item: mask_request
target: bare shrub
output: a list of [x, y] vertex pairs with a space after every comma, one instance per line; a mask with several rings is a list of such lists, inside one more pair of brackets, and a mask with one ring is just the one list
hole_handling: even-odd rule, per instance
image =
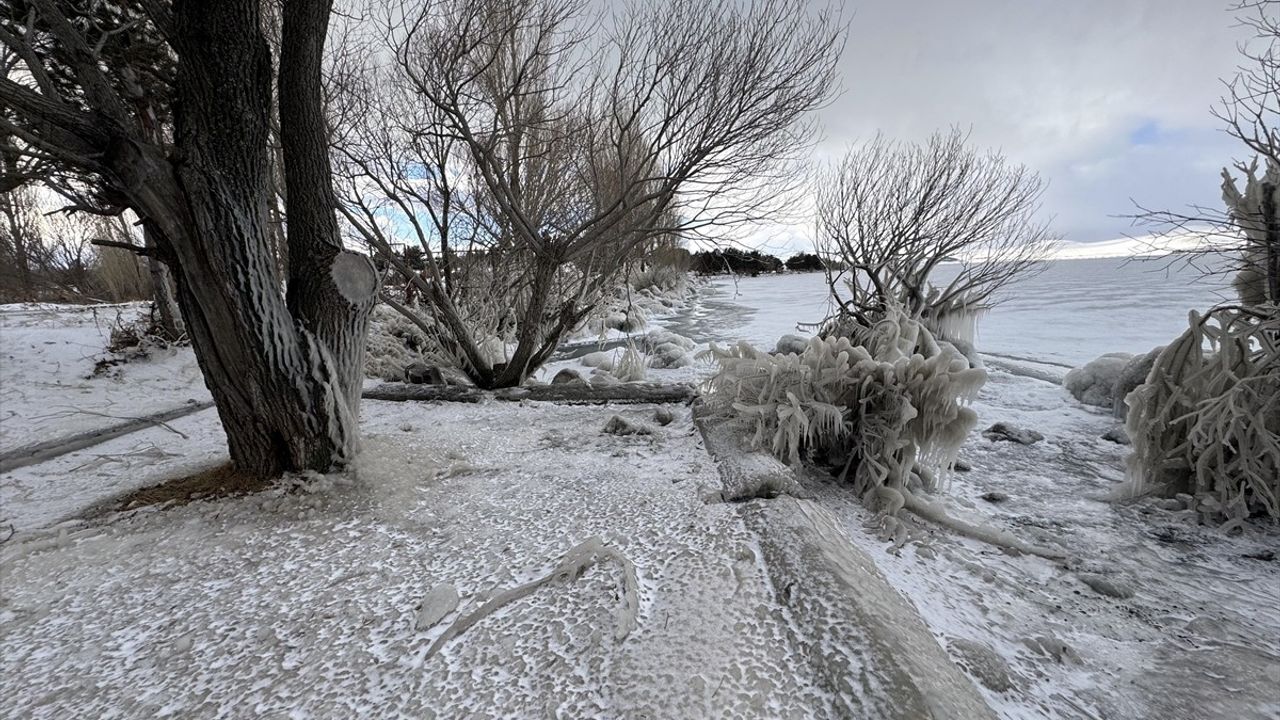
[[1280, 222], [1276, 216], [1280, 201], [1280, 90], [1280, 0], [1240, 0], [1232, 8], [1239, 23], [1254, 34], [1239, 46], [1241, 64], [1235, 76], [1224, 81], [1225, 92], [1211, 113], [1222, 122], [1225, 132], [1239, 142], [1252, 158], [1222, 170], [1223, 207], [1192, 206], [1183, 211], [1150, 209], [1139, 205], [1133, 222], [1154, 231], [1146, 241], [1152, 250], [1168, 254], [1171, 262], [1184, 263], [1207, 275], [1230, 275], [1243, 305], [1280, 307]]
[[[1044, 184], [1039, 176], [993, 152], [981, 153], [968, 147], [965, 134], [956, 129], [933, 136], [923, 145], [890, 141], [883, 136], [850, 151], [822, 175], [817, 185], [817, 247], [826, 264], [828, 282], [841, 314], [868, 326], [893, 302], [945, 338], [971, 342], [977, 316], [995, 301], [1000, 290], [1033, 272], [1058, 237], [1037, 217]], [[931, 281], [940, 264], [952, 261], [961, 263], [954, 280], [936, 285]]]
[[[380, 0], [370, 9], [381, 29], [376, 38], [348, 37], [354, 50], [336, 55], [330, 79], [343, 210], [353, 235], [372, 246], [416, 291], [420, 305], [384, 298], [415, 321], [435, 346], [484, 387], [515, 386], [546, 361], [564, 335], [580, 325], [649, 250], [679, 236], [710, 235], [766, 213], [794, 182], [799, 156], [813, 135], [807, 113], [828, 99], [843, 34], [829, 13], [815, 13], [801, 0], [774, 0], [755, 4], [669, 0], [633, 5], [601, 18], [589, 16], [584, 0]], [[401, 259], [406, 241], [422, 246], [425, 270], [416, 271]]]
[[134, 253], [120, 248], [104, 247], [97, 250], [97, 259], [93, 272], [96, 277], [96, 284], [102, 288], [104, 298], [112, 302], [147, 299], [150, 295], [150, 286], [144, 262]]

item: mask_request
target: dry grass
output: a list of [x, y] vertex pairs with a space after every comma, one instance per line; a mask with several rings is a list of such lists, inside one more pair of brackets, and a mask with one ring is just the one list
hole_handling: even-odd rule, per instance
[[99, 512], [115, 512], [162, 505], [183, 505], [195, 500], [213, 499], [242, 496], [263, 490], [271, 485], [271, 481], [247, 475], [236, 470], [228, 463], [127, 493], [109, 501], [99, 508]]

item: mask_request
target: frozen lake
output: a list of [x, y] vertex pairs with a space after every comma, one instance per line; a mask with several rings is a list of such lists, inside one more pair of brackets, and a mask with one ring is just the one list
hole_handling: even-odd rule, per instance
[[[1107, 258], [1052, 261], [1042, 274], [1010, 287], [1004, 299], [979, 323], [977, 344], [980, 351], [1077, 366], [1107, 352], [1141, 353], [1168, 342], [1185, 328], [1189, 309], [1205, 309], [1232, 297], [1227, 276], [1202, 277], [1199, 271], [1180, 265], [1167, 267], [1167, 259], [1132, 260]], [[771, 348], [780, 335], [797, 332], [797, 323], [820, 322], [830, 311], [824, 275], [815, 273], [749, 278], [716, 278], [713, 293], [689, 315], [664, 324], [700, 341], [730, 342], [741, 338], [761, 347]]]

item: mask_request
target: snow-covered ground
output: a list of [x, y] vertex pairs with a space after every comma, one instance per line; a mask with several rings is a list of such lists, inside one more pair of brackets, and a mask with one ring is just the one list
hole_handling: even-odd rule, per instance
[[[743, 505], [702, 502], [717, 476], [684, 407], [654, 435], [621, 437], [600, 432], [613, 413], [648, 421], [653, 407], [589, 408], [530, 403], [401, 404], [367, 401], [363, 407], [366, 450], [356, 471], [242, 498], [107, 515], [87, 512], [122, 494], [225, 461], [216, 415], [209, 410], [0, 476], [0, 541], [0, 608], [0, 714], [9, 717], [838, 717], [830, 679], [815, 661], [813, 623], [782, 604]], [[1115, 420], [1072, 399], [1051, 377], [1107, 351], [1145, 351], [1179, 333], [1188, 308], [1214, 303], [1214, 289], [1107, 260], [1058, 262], [982, 322], [979, 348], [1001, 355], [977, 404], [981, 429], [1001, 419], [1042, 432], [1047, 439], [1030, 447], [971, 437], [962, 454], [974, 469], [953, 475], [941, 501], [954, 513], [1068, 552], [1066, 563], [1014, 556], [918, 522], [913, 541], [897, 549], [878, 539], [869, 514], [841, 488], [810, 477], [814, 501], [844, 520], [843, 539], [870, 557], [1003, 718], [1272, 718], [1280, 716], [1280, 567], [1275, 559], [1280, 533], [1265, 524], [1228, 537], [1161, 502], [1107, 503], [1100, 497], [1120, 479], [1124, 448], [1099, 439]], [[112, 368], [117, 376], [89, 379], [114, 313], [95, 324], [91, 308], [0, 308], [3, 448], [62, 435], [207, 396], [188, 349]], [[742, 338], [764, 347], [827, 313], [820, 274], [718, 281], [656, 325], [705, 344]], [[541, 586], [429, 652], [447, 628], [501, 592], [547, 575], [570, 549], [594, 537], [626, 559], [603, 555], [576, 579]], [[697, 380], [712, 367], [696, 363], [648, 372], [652, 380]], [[624, 641], [618, 639], [632, 597], [638, 616]], [[543, 372], [581, 365], [581, 348]]]
[[1016, 557], [924, 524], [916, 524], [917, 539], [896, 552], [865, 529], [875, 519], [846, 492], [823, 481], [813, 484], [819, 502], [846, 520], [849, 539], [870, 554], [892, 583], [916, 605], [939, 640], [962, 666], [996, 658], [1002, 680], [984, 688], [989, 701], [1007, 718], [1234, 718], [1258, 720], [1280, 717], [1280, 584], [1280, 528], [1257, 525], [1231, 538], [1197, 523], [1192, 513], [1152, 500], [1115, 504], [1103, 498], [1123, 477], [1124, 447], [1099, 437], [1117, 422], [1106, 412], [1077, 405], [1059, 385], [994, 368], [975, 406], [981, 429], [1001, 420], [1042, 432], [1046, 439], [1032, 446], [989, 440], [974, 432], [960, 454], [973, 470], [954, 474], [941, 501], [953, 515], [980, 522], [1069, 554], [1065, 563], [1027, 556]]
[[1171, 253], [1196, 251], [1215, 244], [1222, 244], [1227, 240], [1213, 233], [1202, 233], [1183, 231], [1160, 236], [1154, 235], [1140, 235], [1093, 242], [1065, 241], [1057, 244], [1050, 252], [1051, 258], [1057, 260], [1071, 260], [1101, 258], [1128, 258], [1137, 256], [1156, 257]]
[[[814, 677], [796, 621], [777, 605], [754, 540], [731, 504], [705, 505], [700, 497], [717, 475], [684, 408], [675, 408], [676, 420], [653, 435], [621, 437], [600, 431], [615, 412], [646, 421], [654, 410], [493, 403], [428, 405], [366, 402], [364, 459], [350, 476], [300, 480], [296, 489], [65, 524], [8, 542], [0, 550], [4, 571], [0, 696], [8, 717], [830, 717], [833, 700]], [[575, 580], [557, 580], [501, 608], [436, 649], [434, 644], [448, 628], [496, 595], [550, 573], [571, 548], [596, 537], [626, 560], [603, 558]], [[624, 617], [631, 601], [638, 603], [634, 628]]]
[[190, 348], [156, 349], [145, 362], [132, 362], [95, 370], [98, 361], [109, 357], [105, 351], [114, 325], [135, 320], [145, 305], [133, 304], [93, 306], [36, 304], [0, 305], [0, 452], [31, 444], [111, 425], [133, 417], [160, 412], [193, 401], [207, 401], [210, 397]]

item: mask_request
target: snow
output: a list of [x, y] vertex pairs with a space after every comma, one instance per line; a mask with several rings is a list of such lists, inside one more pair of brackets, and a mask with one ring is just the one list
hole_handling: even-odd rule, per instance
[[1116, 399], [1116, 388], [1121, 376], [1135, 356], [1127, 353], [1108, 353], [1068, 372], [1064, 378], [1063, 385], [1075, 399], [1087, 405], [1108, 408], [1113, 407]]
[[[704, 502], [724, 489], [685, 407], [670, 407], [675, 421], [658, 428], [653, 406], [575, 407], [525, 402], [435, 404], [364, 402], [364, 454], [351, 474], [303, 478], [259, 495], [116, 513], [103, 510], [123, 494], [226, 462], [217, 416], [210, 409], [1, 476], [0, 542], [0, 714], [27, 717], [394, 717], [834, 717], [843, 702], [830, 687], [855, 687], [819, 659], [833, 655], [839, 602], [815, 602], [800, 609], [779, 600], [791, 583], [820, 585], [770, 562], [754, 512], [776, 501]], [[992, 377], [974, 404], [980, 421], [960, 452], [972, 471], [952, 473], [935, 501], [950, 514], [1065, 553], [1066, 561], [1011, 555], [925, 522], [907, 522], [902, 546], [881, 541], [874, 519], [846, 489], [806, 476], [807, 502], [841, 525], [825, 542], [850, 543], [918, 610], [923, 624], [1001, 718], [1275, 718], [1280, 713], [1280, 616], [1274, 612], [1280, 586], [1280, 529], [1261, 523], [1227, 536], [1166, 501], [1106, 502], [1102, 497], [1121, 480], [1125, 447], [1100, 439], [1117, 422], [1106, 410], [1082, 406], [1060, 385], [1066, 370], [1109, 352], [1144, 352], [1179, 333], [1189, 308], [1216, 303], [1222, 285], [1112, 260], [1059, 261], [981, 321], [977, 343]], [[116, 317], [139, 307], [6, 306], [0, 309], [0, 438], [4, 449], [97, 427], [208, 397], [189, 349], [111, 367], [109, 376], [88, 379]], [[606, 355], [620, 357], [628, 341], [652, 352], [746, 339], [764, 349], [828, 315], [821, 274], [717, 280], [642, 331], [607, 337]], [[606, 558], [586, 566], [577, 580], [554, 581], [480, 619], [429, 656], [427, 651], [459, 620], [502, 593], [548, 575], [572, 548], [595, 539], [635, 567], [636, 627], [620, 642], [615, 635], [627, 598], [625, 565]], [[1031, 446], [987, 441], [979, 431], [999, 421], [1040, 432], [1046, 439]], [[703, 361], [680, 367], [647, 367], [648, 380], [697, 381], [712, 369]], [[582, 363], [595, 344], [566, 349], [539, 377]], [[615, 414], [652, 433], [620, 436], [602, 432]]]
[[167, 422], [165, 427], [148, 428], [75, 452], [0, 475], [0, 527], [24, 532], [60, 523], [86, 513], [90, 509], [133, 491], [216, 466], [227, 461], [226, 440], [214, 409], [205, 410]]
[[1081, 241], [1064, 241], [1055, 246], [1050, 253], [1050, 258], [1056, 260], [1068, 260], [1143, 257], [1157, 257], [1176, 252], [1182, 252], [1202, 248], [1206, 242], [1214, 242], [1218, 236], [1189, 232], [1178, 232], [1164, 237], [1151, 235], [1144, 235], [1125, 237], [1102, 241], [1085, 242]]
[[[743, 717], [824, 717], [835, 704], [809, 665], [792, 616], [777, 605], [755, 541], [731, 504], [704, 505], [700, 489], [716, 475], [684, 407], [660, 435], [620, 437], [599, 432], [611, 415], [645, 410], [504, 403], [423, 405], [365, 402], [365, 454], [355, 474], [297, 480], [295, 486], [241, 498], [112, 516], [21, 534], [0, 547], [5, 579], [0, 697], [35, 717], [221, 717], [237, 715], [323, 717], [376, 716]], [[548, 573], [571, 547], [596, 535], [634, 564], [638, 579], [638, 625], [622, 642], [615, 639], [623, 572], [616, 563], [596, 563], [573, 582], [552, 583], [478, 621], [429, 657], [427, 651], [453, 621], [500, 592]], [[440, 622], [419, 631], [419, 618], [444, 612]], [[460, 596], [457, 611], [448, 610], [446, 583]]]
[[193, 354], [189, 348], [157, 349], [150, 358], [109, 367], [102, 374], [94, 376], [95, 362], [108, 357], [105, 351], [114, 323], [133, 321], [145, 308], [145, 304], [133, 304], [91, 306], [32, 304], [0, 305], [0, 453], [33, 443], [109, 426], [130, 418], [178, 407], [189, 401], [207, 401], [210, 397]]
[[[1108, 412], [1065, 401], [1061, 386], [995, 369], [975, 406], [984, 425], [999, 419], [1043, 432], [1047, 439], [1032, 446], [992, 442], [975, 433], [960, 452], [973, 471], [953, 474], [947, 492], [939, 498], [953, 515], [975, 519], [1030, 541], [1066, 551], [1070, 558], [1061, 564], [1027, 556], [1015, 557], [923, 524], [916, 528], [917, 539], [896, 553], [861, 528], [873, 519], [851, 496], [827, 483], [812, 484], [818, 502], [845, 519], [851, 539], [874, 557], [891, 582], [917, 606], [940, 641], [962, 660], [954, 645], [957, 640], [986, 643], [1009, 667], [1014, 687], [1004, 692], [984, 691], [994, 708], [1007, 718], [1149, 717], [1156, 718], [1274, 718], [1280, 710], [1280, 618], [1273, 611], [1280, 589], [1280, 566], [1267, 559], [1280, 542], [1280, 532], [1273, 526], [1257, 526], [1231, 538], [1151, 499], [1122, 505], [1106, 502], [1102, 497], [1123, 478], [1122, 459], [1127, 449], [1099, 438], [1115, 421]], [[1131, 599], [1114, 598], [1089, 587], [1099, 577], [1136, 590]], [[993, 491], [1008, 497], [995, 504], [982, 498]]]

